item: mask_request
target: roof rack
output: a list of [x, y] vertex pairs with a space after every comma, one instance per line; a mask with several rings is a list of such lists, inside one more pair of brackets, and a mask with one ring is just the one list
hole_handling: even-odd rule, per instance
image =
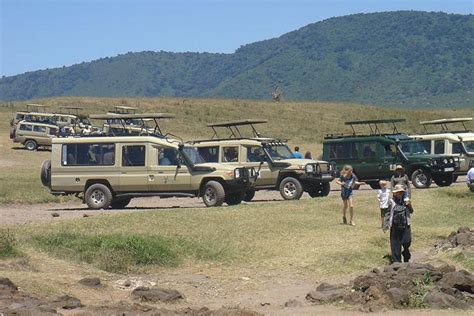
[[353, 136], [357, 134], [354, 128], [354, 125], [368, 125], [370, 129], [370, 134], [373, 135], [379, 135], [383, 134], [381, 133], [378, 125], [381, 124], [392, 124], [393, 128], [392, 129], [392, 134], [399, 134], [398, 130], [396, 126], [396, 123], [406, 122], [406, 119], [378, 119], [376, 120], [371, 120], [351, 121], [345, 122], [345, 125], [350, 125], [352, 129], [353, 133]]
[[[127, 128], [126, 120], [137, 120], [141, 121], [142, 125], [138, 127], [145, 131], [147, 130], [145, 121], [153, 120], [155, 122], [155, 126], [153, 130], [153, 134], [157, 134], [161, 136], [167, 136], [162, 133], [159, 125], [158, 120], [163, 119], [170, 119], [175, 118], [175, 114], [159, 113], [145, 113], [143, 114], [108, 114], [90, 115], [89, 118], [92, 119], [105, 120], [109, 126], [113, 125], [115, 121], [119, 120], [124, 130], [128, 129]], [[115, 136], [114, 130], [111, 129], [113, 135]]]
[[211, 127], [214, 133], [211, 139], [218, 138], [218, 134], [215, 127], [227, 128], [230, 132], [229, 138], [244, 138], [239, 130], [238, 126], [250, 126], [253, 132], [254, 137], [258, 138], [262, 136], [258, 133], [254, 125], [259, 124], [267, 123], [267, 120], [259, 119], [246, 119], [245, 120], [227, 121], [225, 122], [211, 123], [206, 126]]
[[440, 131], [445, 132], [449, 132], [448, 124], [461, 123], [464, 129], [464, 131], [469, 131], [464, 122], [468, 122], [473, 120], [473, 118], [471, 117], [468, 117], [464, 118], [456, 118], [440, 119], [428, 121], [421, 121], [420, 124], [424, 126], [425, 132], [429, 133], [426, 127], [428, 125], [440, 125], [442, 130]]
[[137, 112], [138, 108], [129, 106], [114, 106], [114, 111], [110, 112], [112, 113], [121, 114], [134, 114]]
[[45, 111], [48, 106], [47, 105], [37, 104], [36, 104], [31, 103], [26, 105], [28, 113], [29, 111], [30, 113], [30, 108], [34, 108], [35, 109], [39, 112], [40, 109], [43, 109]]

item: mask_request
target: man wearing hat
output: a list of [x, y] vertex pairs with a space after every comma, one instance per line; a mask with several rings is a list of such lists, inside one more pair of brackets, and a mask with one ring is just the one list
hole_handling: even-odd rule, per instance
[[396, 184], [392, 190], [393, 194], [393, 197], [390, 201], [389, 206], [390, 212], [387, 212], [384, 219], [384, 225], [383, 230], [384, 232], [390, 228], [391, 257], [392, 262], [401, 262], [402, 256], [404, 262], [409, 262], [411, 255], [409, 249], [411, 242], [411, 215], [414, 211], [409, 200], [404, 198], [406, 190], [403, 184]]
[[391, 188], [395, 188], [395, 185], [400, 184], [404, 185], [406, 192], [404, 197], [407, 198], [407, 197], [411, 197], [411, 192], [410, 181], [408, 175], [405, 174], [405, 170], [403, 166], [401, 165], [397, 165], [395, 169], [395, 172], [391, 179]]

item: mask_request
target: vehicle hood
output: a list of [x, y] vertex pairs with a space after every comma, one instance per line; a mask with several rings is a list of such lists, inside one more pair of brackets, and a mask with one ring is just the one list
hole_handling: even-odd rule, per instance
[[193, 166], [197, 167], [214, 168], [217, 170], [229, 171], [233, 171], [235, 169], [240, 167], [237, 165], [229, 165], [217, 163], [200, 163]]

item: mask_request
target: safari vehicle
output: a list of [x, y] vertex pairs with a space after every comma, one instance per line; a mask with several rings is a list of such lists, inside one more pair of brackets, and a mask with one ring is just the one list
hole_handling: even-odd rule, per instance
[[54, 125], [24, 121], [20, 121], [11, 132], [10, 137], [14, 143], [21, 143], [26, 149], [31, 151], [35, 150], [39, 147], [47, 147], [51, 146], [52, 138], [55, 138], [58, 134], [58, 127]]
[[[441, 119], [429, 121], [423, 121], [419, 123], [424, 126], [424, 133], [413, 135], [410, 136], [419, 139], [423, 143], [427, 151], [432, 154], [443, 154], [457, 156], [460, 160], [460, 169], [454, 172], [454, 181], [456, 181], [459, 175], [465, 175], [471, 162], [474, 162], [474, 132], [468, 130], [468, 129], [464, 123], [472, 121], [472, 118], [452, 118], [448, 119]], [[441, 130], [434, 132], [428, 130], [427, 126], [437, 126], [441, 127]], [[451, 129], [447, 126], [453, 126], [451, 125], [458, 124], [462, 125], [463, 129]]]
[[[439, 186], [449, 186], [453, 180], [453, 175], [459, 168], [459, 158], [451, 155], [431, 155], [425, 148], [423, 143], [416, 139], [398, 132], [396, 123], [405, 122], [405, 119], [384, 119], [380, 120], [352, 121], [344, 123], [351, 126], [353, 133], [349, 134], [328, 134], [325, 138], [323, 144], [323, 159], [336, 163], [339, 169], [346, 164], [352, 165], [355, 173], [360, 180], [366, 182], [374, 189], [379, 187], [378, 180], [391, 178], [397, 164], [403, 165], [407, 174], [416, 188], [428, 188], [433, 180]], [[353, 127], [358, 125], [369, 126], [370, 134], [358, 134]], [[390, 133], [382, 133], [379, 128], [379, 124], [391, 124], [393, 128]]]
[[[328, 196], [330, 189], [330, 182], [334, 179], [335, 169], [333, 165], [324, 161], [320, 161], [305, 159], [294, 159], [291, 151], [285, 141], [276, 139], [262, 137], [257, 131], [254, 125], [267, 123], [267, 120], [240, 120], [236, 121], [216, 123], [207, 125], [214, 133], [210, 140], [196, 140], [189, 143], [195, 146], [200, 154], [207, 162], [222, 163], [230, 165], [241, 165], [257, 169], [258, 177], [254, 187], [248, 190], [244, 200], [249, 201], [253, 199], [256, 190], [278, 190], [283, 198], [287, 200], [299, 199], [305, 191], [312, 197]], [[239, 129], [247, 125], [252, 131], [252, 137], [243, 137]], [[225, 129], [226, 136], [219, 138], [216, 128]]]
[[[123, 208], [127, 206], [132, 198], [152, 196], [167, 197], [201, 197], [207, 206], [220, 206], [225, 202], [230, 205], [240, 204], [246, 191], [254, 184], [255, 170], [251, 168], [204, 162], [196, 148], [161, 133], [145, 133], [141, 136], [128, 134], [125, 130], [122, 134], [59, 138], [53, 139], [51, 159], [42, 163], [41, 176], [42, 183], [50, 188], [50, 192], [55, 195], [65, 195], [74, 194], [82, 199], [91, 209]], [[118, 120], [138, 119], [136, 114], [121, 114], [119, 115], [95, 115], [90, 118], [109, 120]], [[153, 113], [155, 114], [142, 114], [142, 119], [153, 119], [157, 124], [156, 131], [160, 131], [157, 121], [164, 118], [171, 118], [169, 114]]]
[[26, 106], [26, 110], [16, 112], [15, 116], [11, 119], [10, 124], [11, 127], [15, 127], [16, 124], [21, 121], [25, 120], [25, 116], [31, 113], [35, 113], [39, 115], [47, 114], [46, 113], [47, 106], [46, 105], [36, 104], [27, 104]]

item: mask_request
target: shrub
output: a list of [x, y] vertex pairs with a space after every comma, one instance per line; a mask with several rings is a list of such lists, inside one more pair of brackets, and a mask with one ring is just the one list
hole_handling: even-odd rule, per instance
[[0, 229], [0, 258], [12, 257], [17, 255], [19, 253], [16, 249], [16, 241], [15, 237], [11, 231], [7, 229]]

